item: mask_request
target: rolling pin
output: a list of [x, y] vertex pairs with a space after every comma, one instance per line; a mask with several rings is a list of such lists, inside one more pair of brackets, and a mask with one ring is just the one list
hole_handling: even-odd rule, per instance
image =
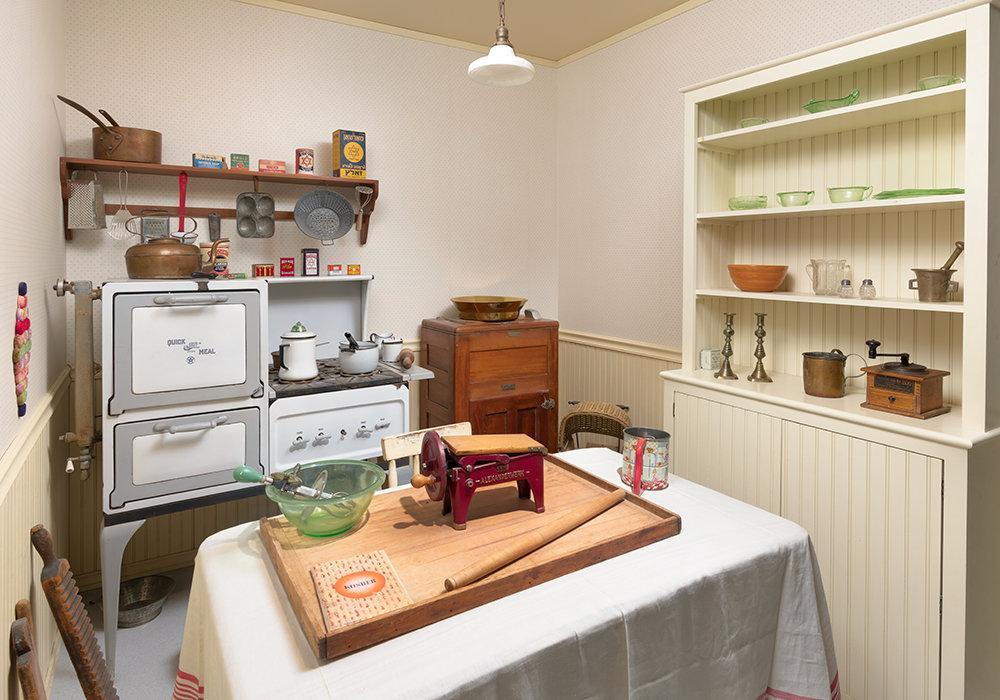
[[467, 567], [445, 580], [445, 589], [451, 591], [474, 582], [525, 556], [595, 518], [624, 499], [626, 494], [621, 488], [589, 501], [579, 508], [536, 530], [527, 533], [512, 544], [501, 549], [490, 556]]

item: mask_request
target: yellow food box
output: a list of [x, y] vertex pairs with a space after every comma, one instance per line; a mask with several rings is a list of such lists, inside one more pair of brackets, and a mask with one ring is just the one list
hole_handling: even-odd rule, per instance
[[332, 133], [332, 150], [333, 176], [358, 179], [366, 179], [366, 141], [365, 133], [345, 130], [338, 130]]

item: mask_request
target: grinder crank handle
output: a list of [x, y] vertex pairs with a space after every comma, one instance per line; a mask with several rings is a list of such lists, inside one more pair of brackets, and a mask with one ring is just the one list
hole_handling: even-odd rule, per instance
[[433, 484], [438, 480], [432, 475], [423, 475], [416, 471], [411, 478], [410, 483], [413, 488], [423, 488]]

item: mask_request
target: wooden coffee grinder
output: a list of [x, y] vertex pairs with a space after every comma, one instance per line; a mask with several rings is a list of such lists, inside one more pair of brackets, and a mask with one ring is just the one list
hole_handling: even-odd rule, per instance
[[866, 400], [861, 407], [922, 419], [930, 418], [950, 411], [951, 407], [943, 404], [943, 379], [951, 373], [946, 371], [930, 369], [922, 365], [911, 363], [909, 353], [890, 354], [876, 352], [881, 344], [879, 340], [867, 340], [868, 358], [887, 357], [899, 357], [899, 362], [889, 362], [862, 368], [867, 375]]

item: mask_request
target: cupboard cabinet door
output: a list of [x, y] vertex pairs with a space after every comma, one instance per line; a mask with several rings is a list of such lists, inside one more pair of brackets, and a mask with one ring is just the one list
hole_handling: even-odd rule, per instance
[[810, 534], [818, 560], [831, 618], [844, 698], [937, 698], [939, 669], [942, 488], [943, 468], [942, 460], [787, 421], [783, 425], [781, 515], [803, 526]]
[[674, 434], [672, 438], [672, 470], [680, 476], [778, 515], [781, 504], [781, 421], [773, 417], [693, 396], [676, 393], [674, 408]]
[[545, 408], [549, 405], [547, 394], [540, 393], [474, 401], [470, 403], [470, 419], [474, 434], [524, 433], [545, 445], [550, 451], [554, 451], [555, 434], [553, 429], [554, 417], [554, 401], [552, 408]]

